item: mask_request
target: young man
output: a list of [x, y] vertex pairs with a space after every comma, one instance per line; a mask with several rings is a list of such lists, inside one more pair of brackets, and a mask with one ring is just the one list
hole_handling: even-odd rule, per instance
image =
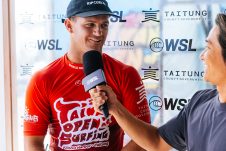
[[[51, 137], [50, 148], [53, 151], [118, 151], [122, 150], [135, 151], [141, 150], [140, 146], [131, 141], [123, 148], [123, 141], [124, 133], [112, 116], [106, 118], [101, 114], [94, 111], [89, 93], [85, 91], [81, 81], [85, 76], [83, 72], [82, 58], [84, 53], [90, 50], [95, 50], [102, 53], [102, 48], [107, 37], [109, 21], [109, 16], [114, 16], [108, 5], [107, 1], [103, 0], [91, 1], [93, 0], [72, 0], [67, 9], [67, 18], [64, 23], [70, 35], [70, 50], [63, 56], [36, 73], [32, 78], [28, 86], [26, 96], [26, 108], [24, 124], [25, 146], [25, 151], [40, 151], [44, 150], [43, 142], [48, 128]], [[142, 97], [146, 93], [140, 77], [135, 69], [120, 62], [112, 58], [106, 54], [102, 54], [105, 75], [107, 83], [111, 86], [124, 106], [132, 113], [144, 121], [150, 123], [150, 115], [146, 98]]]
[[215, 85], [217, 89], [198, 91], [192, 98], [189, 104], [174, 118], [159, 128], [157, 128], [141, 121], [133, 116], [117, 101], [118, 99], [110, 87], [106, 86], [98, 87], [94, 89], [90, 90], [91, 97], [94, 101], [93, 103], [95, 110], [101, 112], [98, 107], [108, 98], [109, 113], [114, 116], [116, 120], [125, 132], [138, 144], [147, 150], [156, 151], [169, 151], [172, 147], [182, 151], [226, 151], [225, 143], [226, 137], [225, 132], [226, 134], [226, 15], [222, 14], [218, 14], [216, 20], [216, 25], [211, 30], [206, 40], [207, 45], [200, 57], [204, 64], [204, 79], [209, 82]]

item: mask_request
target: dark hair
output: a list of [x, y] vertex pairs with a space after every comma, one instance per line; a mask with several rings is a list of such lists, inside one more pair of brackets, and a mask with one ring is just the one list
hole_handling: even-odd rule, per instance
[[226, 15], [224, 14], [218, 14], [215, 20], [217, 26], [218, 26], [220, 31], [219, 34], [218, 40], [220, 45], [222, 49], [222, 55], [225, 62], [226, 62]]

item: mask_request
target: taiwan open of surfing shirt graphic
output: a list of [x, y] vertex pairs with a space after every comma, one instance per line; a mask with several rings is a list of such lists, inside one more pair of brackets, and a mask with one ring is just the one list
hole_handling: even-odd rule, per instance
[[[42, 136], [47, 134], [47, 129], [50, 134], [50, 149], [53, 151], [84, 151], [120, 151], [123, 145], [123, 136], [124, 134], [122, 130], [111, 115], [106, 119], [103, 114], [95, 112], [89, 93], [85, 92], [82, 80], [85, 76], [83, 72], [83, 65], [70, 62], [65, 54], [64, 56], [54, 61], [44, 68], [33, 75], [27, 88], [26, 95], [24, 121], [24, 136]], [[119, 101], [135, 116], [146, 122], [150, 123], [150, 114], [144, 86], [139, 75], [135, 69], [116, 60], [105, 54], [103, 54], [104, 71], [107, 83], [113, 90], [116, 94]]]

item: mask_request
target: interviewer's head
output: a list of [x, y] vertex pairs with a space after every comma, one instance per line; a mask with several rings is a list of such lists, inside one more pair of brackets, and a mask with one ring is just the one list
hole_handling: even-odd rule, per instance
[[204, 50], [201, 54], [200, 57], [204, 64], [204, 79], [209, 82], [213, 84], [218, 86], [222, 84], [226, 84], [226, 36], [226, 15], [222, 14], [218, 14], [215, 21], [216, 25], [213, 26], [206, 39], [206, 46]]
[[224, 59], [225, 63], [226, 61], [226, 15], [224, 14], [218, 14], [215, 21], [217, 26], [219, 27], [219, 33], [218, 40], [220, 45], [222, 49], [222, 55]]

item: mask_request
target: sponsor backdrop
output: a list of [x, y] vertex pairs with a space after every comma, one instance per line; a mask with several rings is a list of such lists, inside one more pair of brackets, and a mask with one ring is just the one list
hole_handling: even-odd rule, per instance
[[[110, 18], [110, 28], [108, 37], [105, 43], [103, 51], [113, 57], [136, 68], [140, 75], [145, 85], [148, 103], [150, 108], [152, 124], [159, 126], [166, 122], [175, 115], [187, 104], [194, 93], [199, 90], [214, 87], [203, 81], [203, 65], [199, 58], [201, 52], [205, 46], [205, 39], [210, 29], [214, 23], [214, 18], [218, 12], [226, 13], [226, 2], [223, 0], [216, 1], [212, 0], [207, 1], [202, 0], [198, 1], [182, 0], [138, 0], [108, 0], [109, 4], [116, 15], [117, 14], [121, 18]], [[23, 119], [28, 117], [24, 104], [25, 93], [26, 87], [33, 73], [66, 53], [69, 43], [69, 36], [61, 20], [65, 18], [65, 10], [70, 0], [61, 1], [45, 0], [21, 0], [15, 1], [16, 31], [16, 50], [17, 72], [17, 105], [18, 117], [17, 126], [19, 151], [23, 151]], [[48, 138], [46, 141], [46, 150], [48, 150]]]

